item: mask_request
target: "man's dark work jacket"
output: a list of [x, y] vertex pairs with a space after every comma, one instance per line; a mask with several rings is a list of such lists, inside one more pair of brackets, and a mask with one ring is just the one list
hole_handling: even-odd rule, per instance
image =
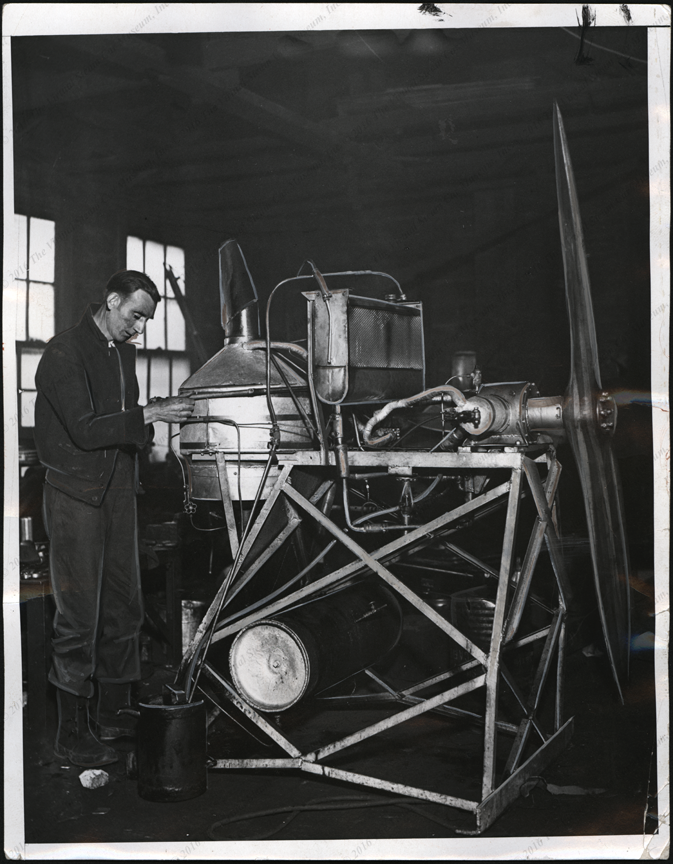
[[74, 498], [95, 506], [101, 505], [121, 450], [133, 455], [151, 439], [152, 427], [144, 425], [143, 408], [138, 405], [139, 392], [135, 369], [136, 349], [132, 344], [109, 342], [92, 318], [99, 306], [90, 307], [76, 326], [52, 338], [45, 349], [36, 373], [35, 438], [39, 459], [47, 469], [46, 481]]

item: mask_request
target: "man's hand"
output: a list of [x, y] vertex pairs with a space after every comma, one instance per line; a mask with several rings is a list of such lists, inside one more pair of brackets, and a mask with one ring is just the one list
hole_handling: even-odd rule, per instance
[[145, 425], [159, 421], [178, 423], [186, 420], [193, 414], [195, 403], [192, 398], [178, 397], [159, 398], [151, 400], [149, 404], [143, 408], [144, 419]]

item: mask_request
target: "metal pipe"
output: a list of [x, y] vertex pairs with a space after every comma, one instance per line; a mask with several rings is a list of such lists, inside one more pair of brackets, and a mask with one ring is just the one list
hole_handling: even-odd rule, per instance
[[[271, 349], [282, 350], [287, 350], [297, 354], [308, 363], [308, 351], [296, 343], [271, 341], [269, 345]], [[267, 346], [266, 342], [262, 340], [252, 340], [243, 344], [244, 350], [266, 350]]]
[[[347, 479], [344, 477], [342, 486], [343, 494], [343, 506], [345, 519], [348, 529], [357, 533], [373, 533], [397, 530], [407, 530], [411, 528], [416, 528], [421, 526], [399, 525], [376, 525], [361, 527], [351, 521], [348, 497], [348, 488]], [[377, 512], [373, 514], [369, 514], [371, 517], [387, 515], [400, 511], [400, 506], [398, 506]]]
[[285, 373], [275, 357], [272, 356], [272, 361], [276, 370], [282, 379], [288, 390], [290, 396], [302, 420], [307, 431], [311, 434], [319, 441], [319, 437], [316, 429], [310, 420], [289, 382]]
[[222, 327], [225, 331], [225, 344], [259, 338], [259, 328], [257, 307], [258, 299], [255, 286], [244, 256], [236, 240], [231, 239], [222, 244], [219, 250], [220, 290]]
[[456, 408], [464, 406], [467, 400], [463, 393], [456, 388], [449, 385], [441, 385], [410, 397], [389, 403], [374, 413], [365, 426], [363, 434], [364, 445], [381, 447], [391, 443], [394, 437], [391, 432], [376, 439], [371, 439], [372, 432], [392, 411], [419, 405], [425, 402], [439, 401], [450, 396]]

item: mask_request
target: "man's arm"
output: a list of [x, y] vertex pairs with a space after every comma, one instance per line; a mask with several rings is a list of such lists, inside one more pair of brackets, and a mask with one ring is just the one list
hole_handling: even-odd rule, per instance
[[193, 410], [193, 401], [179, 397], [158, 400], [147, 406], [137, 406], [125, 411], [97, 415], [85, 371], [79, 358], [70, 351], [67, 346], [57, 346], [40, 365], [36, 378], [37, 389], [49, 402], [55, 413], [76, 446], [85, 451], [125, 445], [145, 446], [147, 439], [147, 425], [155, 421], [178, 422], [190, 416]]
[[194, 409], [194, 402], [192, 398], [179, 397], [171, 397], [155, 399], [151, 400], [149, 404], [143, 408], [144, 420], [145, 424], [151, 424], [158, 421], [171, 422], [182, 422], [189, 418], [192, 414]]

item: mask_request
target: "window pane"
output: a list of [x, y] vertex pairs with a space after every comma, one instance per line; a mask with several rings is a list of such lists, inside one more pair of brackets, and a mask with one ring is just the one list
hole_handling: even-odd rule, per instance
[[165, 278], [163, 262], [164, 262], [164, 246], [152, 241], [145, 241], [145, 272], [157, 287], [162, 296], [165, 294], [164, 287]]
[[25, 428], [33, 428], [35, 425], [35, 407], [36, 391], [30, 391], [20, 393], [21, 399], [20, 403], [21, 407], [21, 418], [20, 425]]
[[146, 339], [145, 346], [148, 349], [165, 348], [165, 313], [166, 302], [162, 301], [157, 304], [153, 319], [148, 319], [145, 329], [145, 335]]
[[43, 282], [54, 282], [54, 235], [55, 225], [53, 221], [35, 218], [30, 218], [29, 274], [31, 279]]
[[183, 316], [178, 303], [176, 300], [166, 299], [167, 330], [167, 350], [185, 351], [185, 325]]
[[[166, 264], [171, 266], [175, 275], [178, 280], [180, 288], [184, 294], [184, 250], [178, 247], [170, 246], [166, 246]], [[168, 296], [173, 296], [172, 288], [170, 287], [170, 283], [167, 283], [167, 292]]]
[[16, 213], [14, 217], [15, 222], [14, 245], [12, 250], [15, 255], [7, 260], [11, 261], [10, 268], [14, 270], [12, 274], [14, 278], [27, 279], [28, 254], [27, 217]]
[[28, 338], [47, 341], [54, 335], [54, 286], [30, 281], [28, 299], [29, 304], [28, 315]]
[[172, 395], [178, 395], [178, 391], [181, 385], [189, 378], [191, 371], [189, 360], [186, 358], [176, 358], [172, 360]]
[[143, 248], [143, 241], [137, 237], [129, 236], [127, 238], [126, 265], [127, 269], [137, 270], [144, 273]]
[[7, 316], [7, 322], [9, 329], [13, 328], [16, 341], [24, 341], [27, 339], [26, 328], [26, 304], [27, 282], [15, 281], [10, 283], [7, 287], [3, 289], [3, 314]]
[[35, 374], [42, 355], [44, 351], [37, 349], [27, 349], [25, 348], [21, 350], [21, 362], [20, 385], [21, 389], [35, 390]]
[[149, 400], [147, 389], [147, 377], [148, 361], [146, 356], [140, 356], [138, 353], [136, 360], [136, 375], [139, 386], [139, 403], [142, 405], [146, 405]]
[[150, 397], [166, 397], [170, 395], [169, 376], [169, 366], [170, 360], [166, 357], [151, 357]]

